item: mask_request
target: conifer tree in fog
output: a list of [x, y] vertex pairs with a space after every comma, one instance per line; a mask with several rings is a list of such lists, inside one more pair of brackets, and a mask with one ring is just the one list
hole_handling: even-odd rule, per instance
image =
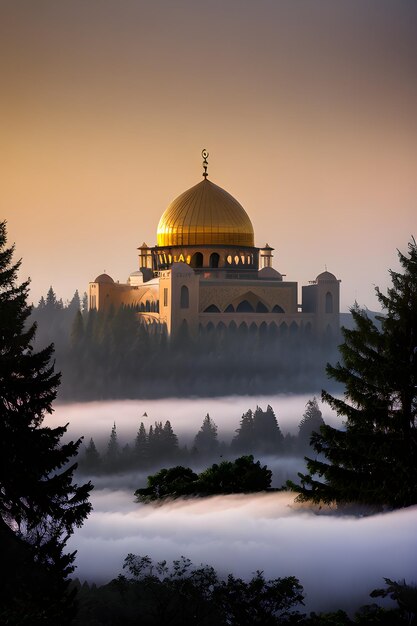
[[194, 440], [194, 444], [197, 449], [201, 454], [206, 455], [212, 454], [216, 452], [219, 446], [219, 442], [217, 436], [217, 426], [207, 413], [202, 425]]
[[6, 248], [6, 227], [4, 221], [0, 226], [0, 476], [0, 544], [1, 548], [0, 571], [2, 582], [0, 589], [0, 623], [7, 623], [49, 623], [66, 624], [72, 615], [67, 610], [71, 602], [66, 593], [66, 579], [73, 568], [74, 554], [64, 554], [65, 545], [75, 526], [81, 525], [91, 508], [87, 498], [92, 485], [86, 484], [80, 487], [73, 483], [75, 464], [70, 464], [77, 452], [81, 440], [60, 444], [67, 427], [50, 428], [42, 426], [45, 415], [52, 413], [52, 403], [55, 398], [60, 379], [51, 362], [53, 345], [36, 352], [32, 347], [37, 326], [26, 324], [31, 310], [27, 305], [28, 281], [17, 286], [16, 279], [20, 262], [12, 264], [13, 248]]
[[356, 304], [351, 311], [356, 325], [353, 330], [343, 329], [344, 343], [340, 346], [341, 362], [327, 367], [328, 375], [345, 386], [343, 400], [324, 391], [322, 397], [344, 420], [345, 428], [341, 430], [325, 425], [312, 438], [313, 447], [320, 457], [307, 459], [308, 474], [299, 474], [301, 485], [288, 484], [299, 493], [299, 499], [327, 503], [336, 502], [340, 503], [357, 502], [378, 507], [402, 507], [417, 503], [417, 244], [412, 238], [407, 256], [399, 252], [402, 273], [390, 270], [392, 285], [385, 296], [377, 287], [376, 292], [384, 314], [378, 317], [380, 328]]
[[320, 432], [320, 428], [324, 423], [321, 412], [318, 405], [317, 399], [314, 397], [313, 399], [308, 401], [306, 405], [306, 409], [299, 424], [298, 431], [298, 447], [302, 450], [308, 451], [310, 448], [310, 442], [313, 432]]

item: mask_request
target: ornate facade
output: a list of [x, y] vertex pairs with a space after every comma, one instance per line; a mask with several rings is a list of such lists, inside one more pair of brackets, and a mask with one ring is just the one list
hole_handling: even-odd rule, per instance
[[223, 189], [208, 180], [206, 154], [202, 153], [205, 158], [203, 180], [176, 198], [164, 212], [158, 224], [156, 245], [150, 248], [144, 243], [139, 248], [139, 269], [131, 274], [125, 284], [117, 283], [107, 274], [102, 274], [89, 284], [89, 307], [99, 309], [126, 305], [134, 307], [140, 320], [171, 336], [183, 331], [193, 337], [205, 332], [235, 330], [281, 334], [289, 333], [319, 336], [337, 334], [339, 330], [339, 297], [340, 281], [326, 270], [308, 285], [302, 287], [302, 302], [298, 303], [298, 282], [285, 281], [282, 274], [272, 267], [273, 249], [267, 244], [262, 248], [255, 247], [253, 227], [247, 213], [237, 200]]

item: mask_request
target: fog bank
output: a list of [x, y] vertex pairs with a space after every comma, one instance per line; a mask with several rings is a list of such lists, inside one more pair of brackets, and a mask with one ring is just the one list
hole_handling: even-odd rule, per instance
[[[190, 443], [199, 429], [207, 412], [218, 426], [219, 440], [229, 442], [237, 430], [242, 414], [249, 409], [254, 410], [258, 404], [264, 410], [269, 403], [274, 410], [279, 424], [284, 434], [288, 432], [296, 433], [308, 400], [312, 399], [313, 394], [303, 395], [246, 396], [232, 396], [217, 398], [187, 398], [183, 399], [173, 398], [154, 400], [133, 400], [60, 404], [55, 404], [55, 412], [45, 420], [49, 426], [61, 425], [69, 422], [69, 434], [73, 437], [84, 435], [86, 441], [93, 436], [96, 443], [107, 439], [114, 421], [121, 443], [125, 443], [134, 437], [142, 420], [147, 429], [156, 421], [170, 420], [175, 432], [180, 439], [181, 444]], [[325, 422], [340, 426], [340, 421], [326, 404], [319, 403]]]
[[267, 578], [295, 575], [304, 586], [307, 610], [347, 609], [372, 602], [368, 595], [373, 588], [383, 586], [383, 577], [412, 581], [416, 579], [415, 562], [417, 551], [417, 536], [415, 532], [417, 507], [363, 518], [323, 514], [295, 505], [293, 495], [285, 493], [219, 496], [203, 499], [177, 500], [161, 505], [135, 504], [131, 490], [97, 488], [92, 495], [94, 510], [82, 528], [77, 531], [68, 544], [71, 550], [78, 549], [76, 577], [103, 584], [120, 573], [124, 558], [129, 552], [169, 561], [183, 555], [189, 557], [195, 565], [210, 563], [222, 574], [230, 572], [247, 578], [257, 570], [263, 570]]

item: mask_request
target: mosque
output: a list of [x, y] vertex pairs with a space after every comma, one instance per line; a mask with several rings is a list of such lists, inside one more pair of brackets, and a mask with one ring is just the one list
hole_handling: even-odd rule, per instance
[[203, 333], [216, 332], [268, 333], [272, 335], [292, 334], [317, 337], [337, 335], [339, 331], [340, 281], [331, 273], [325, 270], [307, 285], [302, 287], [302, 302], [298, 303], [298, 282], [284, 280], [285, 276], [272, 267], [273, 249], [267, 243], [262, 249], [255, 246], [253, 226], [247, 213], [238, 201], [226, 191], [209, 180], [207, 172], [207, 152], [203, 150], [203, 180], [174, 199], [161, 216], [157, 230], [157, 244], [150, 248], [145, 242], [139, 248], [139, 269], [130, 274], [126, 283], [115, 282], [108, 274], [102, 274], [89, 284], [89, 308], [100, 310], [125, 305], [134, 307], [140, 321], [157, 332], [166, 332], [170, 338], [184, 332], [195, 339]]

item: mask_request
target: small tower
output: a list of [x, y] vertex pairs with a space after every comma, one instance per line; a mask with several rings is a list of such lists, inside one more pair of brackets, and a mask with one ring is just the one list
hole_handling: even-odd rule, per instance
[[144, 241], [142, 245], [138, 248], [139, 252], [139, 268], [140, 270], [145, 269], [152, 269], [152, 256], [150, 250], [148, 246]]
[[268, 243], [266, 243], [264, 247], [260, 249], [260, 269], [262, 269], [266, 267], [272, 267], [272, 259], [273, 257], [272, 253], [274, 249], [270, 247]]

